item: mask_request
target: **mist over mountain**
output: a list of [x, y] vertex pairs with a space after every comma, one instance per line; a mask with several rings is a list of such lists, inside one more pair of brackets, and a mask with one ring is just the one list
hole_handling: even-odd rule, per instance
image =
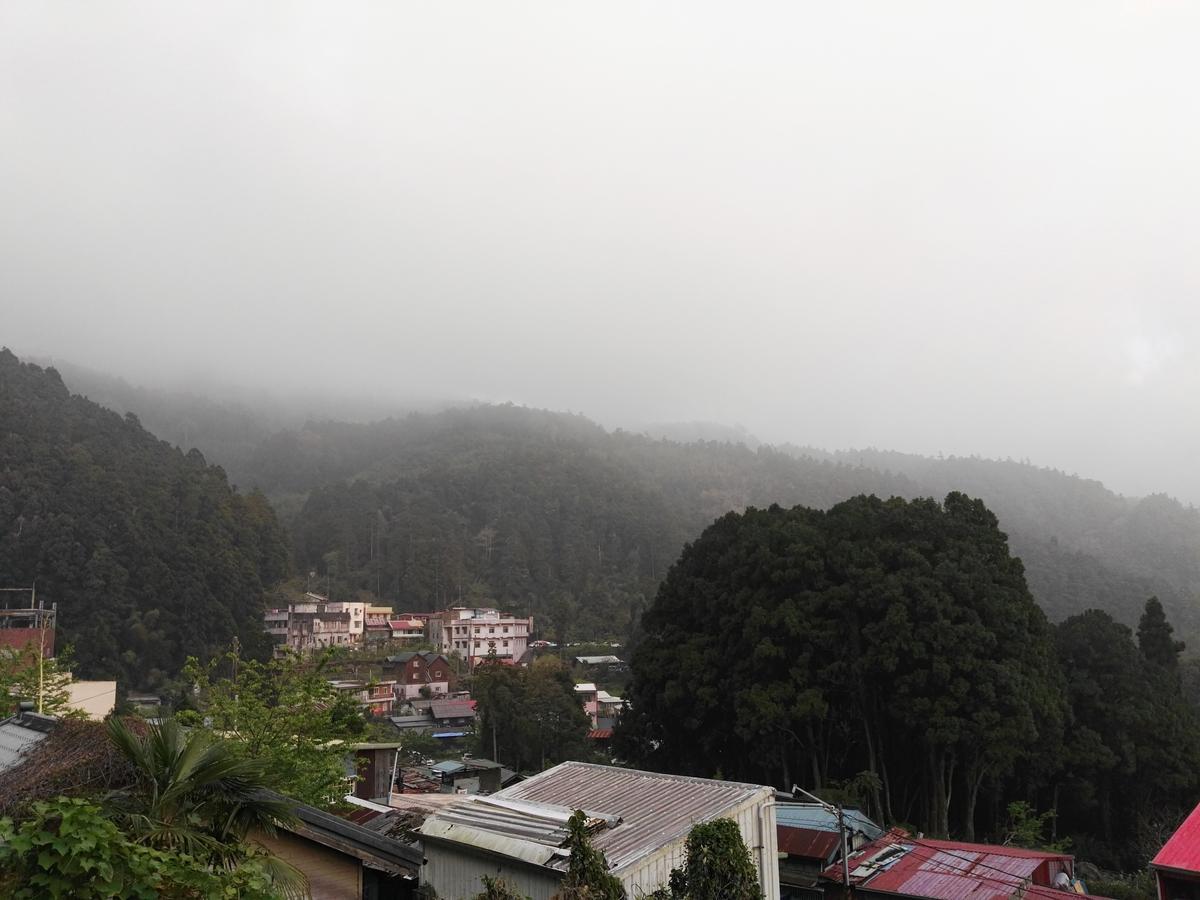
[[[606, 429], [583, 415], [484, 404], [364, 422], [296, 418], [295, 414], [145, 390], [119, 394], [121, 405], [144, 404], [164, 438], [178, 444], [184, 434], [238, 483], [265, 491], [289, 527], [297, 571], [318, 573], [335, 591], [368, 590], [399, 605], [423, 608], [471, 598], [486, 598], [540, 615], [548, 628], [584, 636], [624, 637], [684, 544], [727, 510], [774, 504], [825, 507], [857, 494], [943, 497], [953, 489], [982, 498], [997, 515], [1041, 605], [1054, 620], [1097, 606], [1132, 624], [1147, 596], [1158, 595], [1183, 636], [1200, 640], [1200, 513], [1166, 496], [1125, 498], [1090, 480], [1024, 462], [965, 457], [935, 458], [875, 449], [830, 451], [809, 447], [759, 445], [743, 428], [696, 422], [646, 426], [643, 433]], [[99, 394], [96, 378], [75, 371], [71, 387]]]

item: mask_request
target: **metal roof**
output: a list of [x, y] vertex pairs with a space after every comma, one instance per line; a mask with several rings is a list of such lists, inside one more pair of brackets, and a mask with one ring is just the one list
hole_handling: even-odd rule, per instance
[[[820, 805], [813, 803], [801, 803], [781, 802], [776, 804], [776, 818], [777, 826], [839, 833], [837, 814]], [[842, 811], [849, 830], [863, 833], [871, 841], [883, 836], [884, 830], [859, 810], [851, 808], [846, 808]]]
[[13, 767], [20, 761], [20, 756], [31, 747], [45, 738], [58, 721], [53, 717], [27, 711], [23, 711], [7, 719], [0, 721], [0, 771]]
[[[1030, 850], [1021, 848], [915, 838], [901, 831], [893, 830], [849, 857], [851, 882], [864, 890], [940, 900], [1004, 900], [1033, 888], [1032, 878], [1039, 868], [1051, 861], [1072, 862], [1071, 855]], [[841, 882], [843, 871], [840, 861], [822, 873], [828, 879]], [[1036, 892], [1042, 895], [1048, 888]]]
[[475, 718], [475, 710], [467, 701], [434, 701], [431, 705], [432, 714], [435, 719], [448, 718]]
[[1159, 851], [1151, 862], [1154, 867], [1179, 871], [1200, 873], [1200, 806], [1197, 806], [1187, 817]]
[[473, 797], [426, 820], [421, 833], [442, 840], [454, 841], [564, 871], [568, 861], [561, 847], [566, 838], [563, 825], [573, 809], [583, 809], [589, 816], [606, 824], [592, 835], [592, 846], [604, 852], [611, 871], [618, 871], [661, 848], [683, 840], [694, 824], [714, 819], [757, 797], [771, 801], [774, 789], [758, 785], [685, 777], [568, 761], [488, 797]]

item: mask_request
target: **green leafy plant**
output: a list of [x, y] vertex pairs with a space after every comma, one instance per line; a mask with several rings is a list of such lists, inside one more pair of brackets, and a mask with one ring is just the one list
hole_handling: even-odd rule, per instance
[[567, 822], [568, 838], [565, 846], [570, 852], [567, 874], [563, 881], [562, 891], [557, 895], [562, 900], [625, 900], [626, 892], [619, 879], [611, 874], [604, 854], [593, 846], [588, 835], [586, 813], [577, 809]]

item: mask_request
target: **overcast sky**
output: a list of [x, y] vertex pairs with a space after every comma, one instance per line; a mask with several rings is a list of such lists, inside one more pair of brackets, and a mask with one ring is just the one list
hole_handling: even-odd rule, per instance
[[1024, 458], [1099, 479], [1126, 493], [1165, 491], [1200, 503], [1200, 253], [1200, 5], [1182, 2], [994, 2], [574, 3], [566, 2], [80, 3], [0, 2], [0, 342], [23, 354], [53, 356], [152, 383], [202, 375], [279, 391], [306, 387], [514, 401], [586, 413], [610, 426], [693, 419], [740, 423], [765, 440]]

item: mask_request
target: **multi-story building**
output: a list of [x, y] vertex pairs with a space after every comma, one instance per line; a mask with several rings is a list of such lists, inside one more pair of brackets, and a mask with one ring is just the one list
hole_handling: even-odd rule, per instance
[[395, 696], [395, 681], [389, 680], [367, 683], [362, 681], [344, 680], [334, 680], [330, 682], [338, 691], [352, 695], [367, 714], [374, 716], [390, 716], [393, 711]]
[[525, 654], [533, 624], [532, 617], [522, 618], [509, 615], [492, 608], [455, 607], [431, 617], [429, 621], [429, 638], [446, 655], [456, 652], [473, 664], [494, 654], [498, 659], [515, 662]]
[[406, 652], [387, 657], [384, 666], [385, 674], [395, 679], [395, 693], [398, 700], [412, 700], [426, 696], [430, 698], [446, 696], [454, 689], [455, 676], [446, 656], [432, 652]]
[[425, 622], [418, 618], [411, 618], [402, 617], [389, 619], [388, 624], [390, 628], [392, 640], [409, 643], [417, 643], [425, 638]]
[[264, 626], [278, 649], [286, 647], [298, 652], [306, 652], [333, 646], [342, 646], [362, 642], [365, 603], [330, 602], [319, 595], [309, 593], [301, 600], [290, 604], [286, 607], [269, 609], [264, 612]]

